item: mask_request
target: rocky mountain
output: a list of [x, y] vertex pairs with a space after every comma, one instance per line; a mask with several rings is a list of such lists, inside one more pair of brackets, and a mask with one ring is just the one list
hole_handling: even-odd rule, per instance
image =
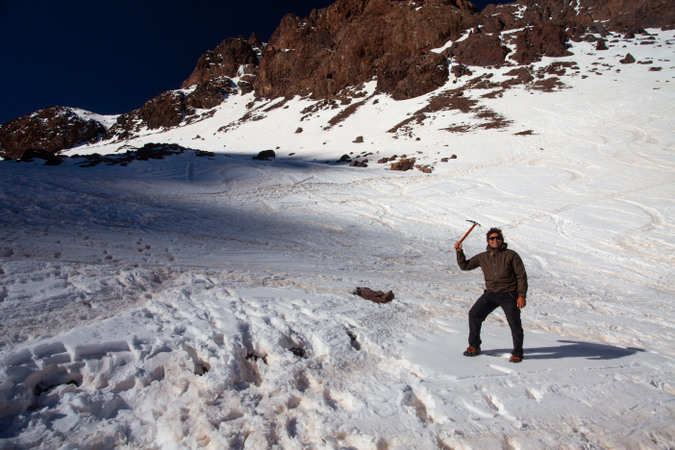
[[675, 4], [668, 0], [522, 0], [503, 5], [490, 5], [480, 12], [467, 0], [420, 0], [405, 2], [390, 0], [338, 0], [329, 7], [312, 11], [309, 17], [301, 18], [291, 14], [285, 16], [267, 43], [262, 43], [257, 36], [229, 38], [201, 56], [193, 72], [178, 90], [165, 92], [149, 100], [139, 108], [119, 116], [112, 127], [95, 120], [83, 120], [69, 108], [53, 107], [19, 118], [0, 127], [0, 157], [19, 158], [28, 150], [42, 150], [55, 153], [95, 139], [126, 140], [136, 135], [143, 129], [170, 128], [199, 118], [231, 96], [255, 92], [256, 97], [266, 99], [299, 96], [320, 100], [348, 102], [359, 93], [358, 86], [373, 79], [377, 80], [377, 90], [398, 100], [413, 98], [432, 91], [445, 84], [452, 73], [456, 77], [471, 73], [470, 66], [493, 67], [515, 65], [521, 82], [530, 82], [534, 75], [528, 65], [545, 57], [561, 57], [568, 54], [566, 42], [588, 39], [596, 40], [610, 31], [629, 35], [649, 28], [672, 29], [675, 24]]

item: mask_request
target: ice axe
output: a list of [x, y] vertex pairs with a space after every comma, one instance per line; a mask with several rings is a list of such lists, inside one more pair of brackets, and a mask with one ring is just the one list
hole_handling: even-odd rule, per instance
[[461, 244], [470, 233], [477, 225], [480, 227], [482, 226], [477, 222], [472, 220], [467, 220], [467, 221], [472, 223], [472, 225], [470, 228], [459, 241], [458, 243]]

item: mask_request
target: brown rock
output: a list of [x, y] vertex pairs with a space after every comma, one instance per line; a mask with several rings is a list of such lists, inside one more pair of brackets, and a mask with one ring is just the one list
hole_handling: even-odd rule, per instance
[[391, 164], [390, 169], [390, 170], [401, 171], [405, 171], [413, 169], [416, 161], [413, 157], [409, 159], [403, 159], [397, 162]]
[[453, 45], [450, 50], [450, 56], [453, 56], [456, 62], [463, 65], [484, 66], [501, 66], [504, 62], [506, 56], [510, 51], [502, 42], [498, 35], [492, 35], [472, 33], [468, 38]]
[[394, 293], [391, 290], [386, 293], [380, 290], [376, 291], [366, 287], [357, 287], [353, 294], [360, 296], [365, 299], [377, 303], [388, 303], [392, 301], [395, 297]]
[[462, 76], [471, 76], [473, 73], [469, 68], [463, 65], [459, 64], [460, 65], [453, 65], [451, 71], [456, 78], [458, 78]]
[[119, 116], [114, 126], [109, 129], [108, 137], [116, 137], [121, 140], [130, 138], [142, 128], [145, 127], [152, 129], [167, 128], [178, 125], [183, 119], [186, 113], [185, 95], [180, 91], [166, 91], [150, 100], [137, 109]]
[[[190, 76], [180, 85], [184, 89], [197, 85], [186, 97], [185, 103], [188, 108], [210, 109], [220, 104], [227, 96], [237, 93], [245, 94], [253, 91], [255, 74], [258, 66], [259, 56], [256, 49], [262, 47], [259, 37], [255, 33], [247, 40], [242, 37], [224, 39], [215, 49], [205, 52], [199, 59], [197, 65]], [[236, 84], [232, 79], [239, 76], [239, 80]]]
[[449, 74], [446, 57], [438, 54], [432, 53], [406, 59], [379, 71], [378, 78], [378, 91], [390, 93], [395, 100], [401, 100], [419, 96], [443, 86], [448, 79]]
[[602, 22], [609, 29], [613, 31], [642, 33], [644, 28], [655, 28], [672, 29], [675, 24], [675, 3], [667, 0], [585, 0], [584, 8], [596, 23]]
[[226, 97], [236, 93], [238, 88], [230, 78], [222, 77], [197, 86], [194, 90], [185, 97], [185, 104], [186, 108], [210, 109], [221, 104]]
[[521, 64], [529, 64], [541, 60], [542, 56], [553, 57], [557, 57], [566, 56], [571, 54], [567, 49], [566, 43], [568, 39], [564, 26], [546, 22], [536, 25], [530, 29], [526, 29], [518, 33], [516, 40], [517, 52], [513, 58]]
[[510, 30], [531, 26], [542, 25], [546, 23], [557, 24], [567, 28], [569, 36], [578, 38], [587, 32], [597, 33], [604, 37], [610, 31], [625, 33], [630, 31], [639, 32], [646, 28], [662, 28], [671, 29], [675, 23], [675, 3], [665, 0], [585, 0], [575, 6], [559, 0], [518, 0], [517, 2], [501, 5], [489, 5], [481, 12], [484, 28], [493, 32], [503, 24], [503, 30]]
[[623, 64], [632, 64], [636, 62], [635, 58], [629, 53], [624, 57], [624, 58], [620, 60], [620, 63]]
[[37, 150], [55, 154], [62, 150], [71, 148], [101, 138], [106, 132], [105, 126], [96, 120], [83, 118], [71, 109], [66, 107], [56, 106], [40, 110], [34, 113], [17, 118], [5, 124], [0, 127], [0, 156], [6, 159], [19, 159], [27, 150]]
[[432, 53], [431, 49], [439, 47], [449, 40], [458, 38], [465, 27], [474, 25], [478, 16], [468, 3], [443, 0], [428, 1], [417, 4], [387, 0], [339, 0], [327, 8], [313, 11], [309, 17], [302, 19], [292, 15], [285, 16], [264, 50], [255, 84], [256, 94], [261, 97], [308, 95], [318, 98], [334, 96], [349, 86], [357, 85], [377, 77], [379, 91], [395, 94], [395, 98], [408, 98], [434, 89], [447, 79], [446, 64], [439, 55]]
[[[258, 56], [250, 40], [247, 40], [241, 37], [224, 39], [215, 49], [207, 51], [200, 57], [194, 70], [190, 76], [183, 82], [181, 87], [184, 88], [195, 85], [203, 85], [209, 83], [222, 77], [227, 77], [232, 78], [237, 76], [240, 66], [246, 66], [251, 73], [255, 73], [255, 68], [258, 64]], [[260, 42], [256, 35], [257, 41], [253, 42]]]
[[173, 91], [167, 91], [148, 101], [137, 110], [137, 115], [150, 129], [167, 128], [178, 125], [181, 121], [185, 112], [185, 96], [181, 92]]

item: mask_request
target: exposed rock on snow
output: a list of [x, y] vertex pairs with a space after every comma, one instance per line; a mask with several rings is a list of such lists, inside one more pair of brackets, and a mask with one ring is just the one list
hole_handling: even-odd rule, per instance
[[414, 158], [404, 158], [390, 165], [390, 170], [397, 171], [405, 171], [413, 169], [416, 161]]
[[624, 57], [624, 58], [620, 60], [620, 63], [623, 64], [631, 64], [636, 62], [635, 58], [629, 53]]
[[73, 159], [84, 159], [84, 162], [76, 162], [81, 167], [93, 167], [99, 164], [113, 165], [115, 164], [126, 165], [134, 161], [147, 161], [153, 159], [162, 159], [167, 156], [181, 154], [187, 151], [191, 151], [197, 156], [202, 157], [215, 155], [211, 152], [189, 149], [176, 144], [164, 144], [148, 143], [137, 149], [127, 149], [125, 153], [121, 154], [105, 155], [96, 154], [86, 155], [73, 155]]
[[257, 155], [252, 158], [255, 160], [268, 161], [272, 159], [276, 158], [276, 154], [274, 150], [262, 150], [264, 151], [260, 151]]
[[384, 291], [378, 290], [376, 291], [366, 287], [357, 287], [353, 293], [367, 300], [371, 301], [375, 303], [388, 303], [392, 301], [395, 297], [394, 293], [391, 290], [385, 293]]

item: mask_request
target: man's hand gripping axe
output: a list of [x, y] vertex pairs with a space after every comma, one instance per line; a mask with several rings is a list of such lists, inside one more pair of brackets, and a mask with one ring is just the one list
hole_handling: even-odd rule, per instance
[[458, 242], [457, 245], [461, 244], [470, 233], [476, 226], [482, 227], [478, 222], [471, 220], [467, 220], [467, 221], [472, 223], [472, 225], [470, 228]]

